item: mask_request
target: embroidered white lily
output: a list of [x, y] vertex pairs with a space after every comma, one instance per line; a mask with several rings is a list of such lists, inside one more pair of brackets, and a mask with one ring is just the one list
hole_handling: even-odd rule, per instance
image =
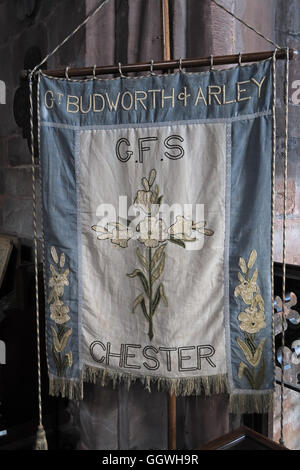
[[251, 279], [246, 279], [239, 271], [238, 276], [240, 283], [235, 289], [234, 292], [234, 296], [236, 297], [241, 296], [245, 304], [251, 305], [252, 302], [254, 297], [254, 294], [258, 292], [258, 287], [256, 283], [257, 279], [257, 275], [258, 273], [256, 269]]
[[[69, 272], [69, 268], [66, 268], [66, 269], [63, 273], [59, 272], [58, 273], [52, 264], [50, 264], [50, 270], [52, 274], [52, 275], [49, 280], [49, 287], [53, 289], [52, 296], [54, 297], [56, 293], [56, 297], [60, 297], [63, 295], [64, 291], [64, 286], [68, 286], [69, 284], [68, 278]], [[51, 301], [50, 297], [49, 299], [49, 303]]]
[[262, 329], [266, 327], [264, 311], [260, 310], [256, 308], [248, 307], [250, 308], [246, 308], [244, 312], [242, 312], [238, 315], [238, 319], [241, 323], [240, 324], [240, 329], [245, 332], [251, 334], [257, 333]]
[[264, 301], [260, 292], [259, 286], [257, 285], [258, 273], [258, 269], [253, 267], [257, 258], [257, 254], [256, 250], [252, 250], [247, 262], [242, 256], [239, 259], [240, 272], [238, 272], [239, 285], [235, 288], [234, 293], [235, 297], [240, 296], [245, 304], [247, 305], [244, 309], [238, 316], [240, 330], [244, 333], [244, 341], [239, 337], [236, 338], [237, 343], [248, 363], [240, 362], [238, 372], [238, 376], [241, 381], [244, 375], [252, 389], [260, 389], [263, 384], [265, 376], [265, 361], [263, 357], [263, 350], [266, 338], [261, 338], [257, 339], [256, 334], [266, 327], [266, 320], [264, 310]]
[[197, 222], [196, 223], [191, 220], [187, 219], [183, 216], [177, 216], [176, 221], [168, 230], [169, 234], [174, 238], [183, 240], [188, 242], [196, 240], [195, 233], [194, 231], [208, 236], [212, 236], [215, 232], [213, 230], [205, 228], [206, 223], [205, 221]]
[[178, 216], [176, 217], [176, 221], [173, 225], [172, 224], [168, 230], [169, 234], [175, 238], [181, 239], [185, 241], [194, 241], [195, 237], [191, 236], [193, 235], [193, 224], [192, 220], [187, 219], [182, 216]]
[[163, 220], [159, 218], [153, 217], [147, 217], [136, 227], [139, 233], [138, 238], [145, 246], [151, 248], [155, 248], [162, 242], [168, 239], [168, 235], [167, 228]]
[[141, 209], [146, 214], [150, 214], [151, 212], [153, 194], [152, 191], [138, 190], [134, 202], [134, 206]]
[[131, 229], [120, 223], [114, 222], [107, 225], [114, 227], [112, 231], [110, 231], [106, 228], [101, 226], [95, 225], [91, 228], [98, 233], [97, 239], [101, 240], [110, 239], [112, 243], [118, 245], [123, 248], [126, 248], [128, 245], [128, 240], [133, 237], [133, 233]]
[[50, 304], [50, 313], [51, 311], [50, 317], [55, 323], [60, 325], [65, 323], [70, 320], [70, 316], [68, 315], [69, 311], [70, 311], [68, 306], [64, 305], [62, 301], [57, 299], [54, 303]]

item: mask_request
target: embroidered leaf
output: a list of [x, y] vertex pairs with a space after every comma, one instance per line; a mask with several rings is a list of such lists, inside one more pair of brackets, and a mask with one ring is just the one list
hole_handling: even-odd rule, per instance
[[51, 246], [51, 255], [55, 263], [58, 264], [58, 257], [56, 249], [54, 246]]
[[238, 373], [238, 378], [241, 379], [243, 375], [245, 369], [247, 369], [247, 367], [245, 363], [243, 362], [241, 362], [239, 366]]
[[65, 264], [65, 255], [66, 254], [62, 253], [60, 259], [60, 267], [63, 268]]
[[149, 287], [148, 282], [145, 276], [141, 270], [139, 269], [135, 269], [131, 274], [127, 274], [128, 277], [133, 278], [137, 276], [139, 277], [143, 285], [143, 286], [146, 293], [148, 297], [149, 295]]
[[161, 298], [161, 294], [159, 286], [158, 288], [155, 295], [152, 307], [152, 314], [154, 315], [155, 312]]
[[257, 267], [254, 271], [254, 272], [252, 276], [251, 281], [252, 283], [256, 283], [258, 276], [258, 272]]
[[164, 244], [157, 248], [152, 259], [151, 268], [153, 269], [158, 261], [160, 260], [165, 248], [166, 244]]
[[250, 386], [253, 390], [255, 387], [254, 381], [253, 377], [248, 368], [247, 368], [245, 369], [244, 370], [244, 374], [247, 380], [250, 385]]
[[163, 197], [162, 195], [160, 196], [159, 196], [156, 202], [157, 205], [161, 205]]
[[58, 357], [57, 356], [53, 345], [52, 344], [51, 353], [52, 351], [52, 356], [54, 360], [55, 366], [58, 372], [59, 372], [60, 368], [60, 362]]
[[146, 319], [149, 321], [150, 318], [148, 314], [147, 309], [144, 298], [141, 302], [141, 305], [143, 313]]
[[[214, 235], [214, 230], [205, 228], [197, 227], [196, 229], [198, 232], [203, 234], [207, 236], [211, 236]], [[203, 224], [201, 221], [200, 224]], [[195, 224], [196, 226], [199, 224]], [[206, 222], [203, 223], [206, 224]]]
[[150, 188], [147, 178], [143, 177], [142, 179], [142, 183], [144, 187], [145, 190], [148, 191], [150, 190]]
[[108, 233], [108, 229], [99, 225], [94, 225], [90, 228], [93, 228], [91, 229], [97, 232], [104, 233]]
[[66, 332], [60, 342], [56, 331], [54, 327], [51, 324], [51, 328], [53, 336], [53, 343], [56, 351], [58, 352], [62, 352], [62, 350], [66, 347], [68, 340], [72, 333], [72, 328], [71, 328]]
[[256, 346], [253, 340], [252, 334], [249, 334], [245, 333], [245, 339], [246, 343], [248, 346], [250, 350], [253, 356], [256, 350]]
[[255, 384], [254, 382], [255, 388], [256, 389], [260, 389], [264, 380], [265, 374], [265, 361], [263, 360], [258, 372], [255, 378]]
[[137, 307], [142, 301], [144, 298], [144, 294], [140, 294], [134, 301], [133, 304], [132, 313], [135, 313], [135, 311]]
[[251, 269], [254, 265], [255, 262], [257, 258], [257, 254], [256, 250], [252, 250], [248, 261], [248, 268]]
[[246, 343], [245, 343], [239, 338], [235, 339], [243, 352], [248, 362], [252, 365], [253, 359], [253, 357], [251, 351]]
[[61, 375], [63, 375], [64, 374], [66, 369], [69, 365], [69, 362], [68, 357], [69, 356], [65, 355], [61, 365]]
[[147, 270], [149, 269], [148, 263], [145, 256], [143, 256], [139, 248], [139, 246], [136, 250], [137, 255], [143, 267]]
[[263, 350], [264, 343], [266, 339], [267, 338], [263, 338], [260, 342], [256, 350], [256, 351], [253, 356], [253, 363], [252, 365], [256, 368], [259, 363], [260, 362]]
[[180, 246], [184, 248], [185, 248], [185, 244], [182, 240], [174, 238], [173, 236], [170, 236], [169, 240], [170, 242]]
[[158, 266], [154, 271], [152, 275], [152, 282], [155, 282], [161, 275], [163, 271], [165, 264], [165, 253], [163, 253], [160, 261]]
[[168, 306], [168, 301], [166, 296], [165, 293], [163, 284], [160, 284], [156, 292], [153, 303], [153, 316], [159, 303], [161, 299], [162, 299], [166, 307]]
[[154, 182], [156, 177], [156, 170], [154, 169], [152, 169], [149, 175], [149, 184], [151, 187]]
[[73, 363], [73, 360], [72, 351], [70, 351], [66, 354], [65, 358], [66, 356], [68, 361], [68, 366], [71, 367]]
[[240, 257], [239, 260], [239, 265], [241, 269], [241, 270], [245, 275], [247, 272], [247, 268], [246, 263], [244, 259], [245, 258]]
[[61, 341], [64, 335], [66, 330], [64, 326], [65, 325], [62, 325], [58, 324], [57, 327], [57, 332], [58, 340]]
[[166, 307], [168, 306], [168, 300], [165, 294], [165, 292], [163, 284], [160, 284], [159, 290], [160, 289], [161, 298], [162, 298], [164, 302]]
[[151, 202], [152, 204], [156, 204], [158, 199], [159, 189], [158, 185], [155, 185], [155, 188], [151, 198]]
[[254, 354], [253, 354], [248, 345], [239, 338], [236, 339], [238, 344], [242, 350], [247, 360], [253, 367], [257, 367], [260, 361], [265, 340], [265, 338], [261, 340], [261, 341]]

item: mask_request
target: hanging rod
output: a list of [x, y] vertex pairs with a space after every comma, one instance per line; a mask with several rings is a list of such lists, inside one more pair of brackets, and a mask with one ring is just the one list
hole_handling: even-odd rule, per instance
[[[182, 68], [189, 68], [206, 66], [210, 66], [213, 58], [213, 65], [222, 65], [252, 62], [256, 62], [270, 58], [273, 56], [274, 51], [262, 51], [264, 52], [259, 52], [220, 56], [208, 57], [203, 58], [183, 59], [181, 62]], [[119, 65], [109, 65], [92, 68], [94, 67], [74, 68], [68, 68], [68, 77], [74, 76], [78, 77], [83, 76], [97, 75], [114, 74], [120, 74]], [[127, 64], [121, 65], [122, 73], [137, 72], [142, 72], [150, 70], [151, 63], [143, 62], [144, 63]], [[152, 70], [170, 70], [179, 68], [180, 60], [169, 60], [167, 61], [163, 61], [153, 62]], [[45, 70], [46, 75], [61, 78], [65, 77], [65, 69], [58, 69], [54, 70]], [[276, 60], [282, 60], [286, 58], [286, 49], [278, 49], [276, 53]], [[291, 61], [298, 55], [298, 51], [291, 48], [289, 51], [289, 57]], [[20, 75], [23, 79], [27, 77], [29, 71], [23, 70]]]

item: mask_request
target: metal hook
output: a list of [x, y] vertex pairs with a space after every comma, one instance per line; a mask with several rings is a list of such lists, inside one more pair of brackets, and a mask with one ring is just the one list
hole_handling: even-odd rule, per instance
[[96, 79], [96, 65], [94, 65], [93, 70], [93, 79]]
[[68, 80], [70, 80], [68, 73], [68, 71], [70, 67], [68, 65], [65, 70], [65, 78]]
[[210, 56], [211, 61], [210, 70], [214, 70], [213, 66], [214, 64], [213, 59], [213, 55]]
[[183, 73], [182, 64], [182, 59], [180, 56], [179, 61], [179, 72], [182, 73]]
[[150, 68], [150, 73], [151, 75], [155, 75], [154, 71], [153, 70], [153, 64], [154, 62], [152, 58]]
[[119, 61], [118, 66], [121, 79], [122, 78], [126, 78], [126, 76], [122, 73], [121, 64]]
[[239, 66], [243, 65], [242, 64], [242, 54], [240, 51], [239, 56]]

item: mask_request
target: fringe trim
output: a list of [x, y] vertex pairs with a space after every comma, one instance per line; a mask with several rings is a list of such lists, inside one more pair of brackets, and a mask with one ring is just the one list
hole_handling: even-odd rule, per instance
[[228, 393], [229, 388], [226, 374], [219, 374], [214, 376], [182, 378], [178, 379], [173, 379], [151, 376], [144, 376], [127, 373], [117, 372], [95, 368], [91, 366], [84, 366], [83, 375], [83, 381], [85, 382], [100, 383], [102, 387], [112, 381], [113, 387], [120, 383], [126, 384], [128, 390], [133, 382], [139, 381], [144, 385], [145, 389], [151, 392], [151, 385], [155, 384], [158, 391], [166, 391], [177, 396], [198, 395], [203, 394], [208, 396], [213, 394]]
[[70, 399], [83, 400], [83, 383], [88, 382], [104, 386], [111, 382], [114, 388], [119, 384], [125, 384], [129, 390], [132, 383], [139, 381], [144, 385], [145, 389], [151, 392], [151, 386], [155, 385], [158, 391], [166, 391], [177, 396], [202, 395], [208, 396], [214, 394], [229, 393], [228, 379], [226, 374], [220, 374], [212, 376], [200, 377], [191, 377], [187, 378], [173, 379], [151, 376], [144, 376], [127, 373], [117, 372], [101, 369], [85, 365], [83, 371], [81, 379], [77, 380], [60, 377], [49, 376], [49, 394], [53, 396], [59, 396], [66, 397]]
[[271, 390], [267, 393], [255, 394], [241, 394], [234, 393], [230, 395], [230, 403], [229, 407], [231, 413], [237, 414], [258, 413], [266, 413], [270, 410], [273, 405], [273, 398], [274, 392], [275, 391]]
[[268, 412], [273, 404], [273, 391], [258, 393], [230, 393], [230, 389], [228, 381], [227, 374], [220, 374], [212, 376], [182, 378], [178, 379], [173, 379], [151, 376], [144, 376], [96, 368], [92, 366], [84, 365], [81, 379], [76, 380], [60, 377], [49, 376], [49, 394], [53, 396], [60, 396], [75, 400], [83, 400], [83, 382], [98, 384], [103, 387], [112, 381], [113, 389], [118, 384], [125, 384], [128, 390], [132, 383], [139, 381], [144, 385], [145, 389], [151, 392], [154, 385], [158, 391], [164, 391], [179, 396], [202, 395], [207, 396], [224, 393], [230, 395], [229, 412], [235, 414], [260, 413], [264, 413]]
[[49, 394], [52, 396], [59, 396], [68, 398], [74, 400], [83, 400], [83, 381], [79, 379], [79, 380], [70, 379], [61, 377], [57, 377], [49, 376]]

